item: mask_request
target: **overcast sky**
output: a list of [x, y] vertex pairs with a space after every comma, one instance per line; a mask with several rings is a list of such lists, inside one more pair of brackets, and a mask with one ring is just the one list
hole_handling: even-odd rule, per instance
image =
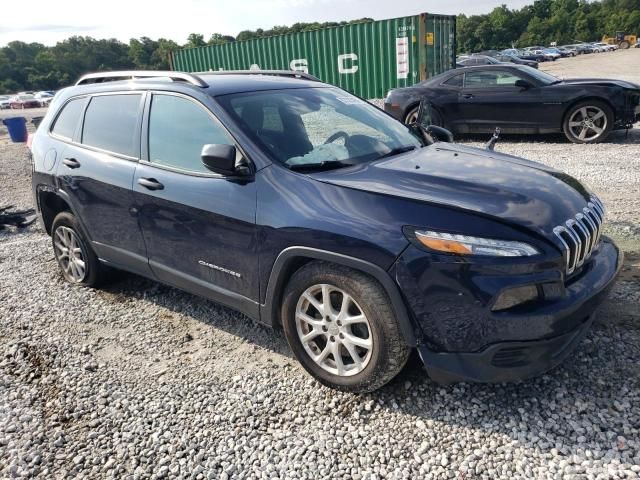
[[91, 36], [97, 38], [117, 38], [125, 42], [134, 37], [169, 38], [181, 43], [185, 42], [188, 34], [193, 32], [204, 34], [206, 40], [214, 32], [235, 36], [241, 30], [267, 29], [275, 25], [289, 25], [298, 22], [350, 20], [367, 16], [380, 19], [411, 15], [423, 12], [450, 14], [471, 14], [486, 13], [500, 4], [506, 4], [511, 8], [519, 8], [534, 0], [171, 0], [103, 0], [99, 2], [88, 0], [31, 0], [24, 2], [13, 0], [4, 0], [0, 6], [0, 46], [16, 39], [27, 42], [38, 42], [51, 45], [72, 35]]

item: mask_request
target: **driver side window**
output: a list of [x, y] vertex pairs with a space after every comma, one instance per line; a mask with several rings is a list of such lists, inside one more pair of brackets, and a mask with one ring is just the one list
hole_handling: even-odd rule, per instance
[[515, 87], [515, 82], [521, 79], [521, 78], [508, 72], [493, 70], [473, 70], [475, 71], [465, 73], [465, 88], [490, 88]]
[[192, 172], [205, 173], [211, 173], [203, 164], [201, 158], [202, 147], [206, 144], [234, 144], [233, 140], [222, 126], [216, 122], [204, 108], [195, 102], [182, 97], [172, 95], [154, 94], [152, 100], [149, 121], [149, 134], [148, 145], [150, 162]]

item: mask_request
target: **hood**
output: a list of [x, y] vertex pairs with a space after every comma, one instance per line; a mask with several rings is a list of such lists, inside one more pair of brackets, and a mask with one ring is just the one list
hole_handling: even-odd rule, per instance
[[563, 79], [559, 85], [563, 84], [578, 85], [586, 85], [609, 86], [614, 86], [636, 90], [640, 90], [640, 85], [635, 83], [623, 80], [602, 79], [596, 78], [576, 78], [574, 79]]
[[[582, 210], [588, 201], [589, 193], [578, 181], [568, 175], [535, 162], [497, 152], [445, 143], [439, 143], [390, 158], [349, 168], [315, 173], [310, 176], [316, 180], [344, 187], [460, 209], [493, 217], [534, 231], [546, 237], [551, 236], [553, 228]], [[417, 220], [416, 224], [428, 225], [428, 221]]]

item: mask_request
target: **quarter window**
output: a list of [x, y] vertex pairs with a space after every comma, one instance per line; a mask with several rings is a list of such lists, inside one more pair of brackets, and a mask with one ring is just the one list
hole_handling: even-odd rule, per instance
[[450, 78], [444, 82], [443, 81], [443, 85], [445, 85], [453, 87], [461, 87], [463, 86], [464, 74], [459, 74]]
[[154, 95], [152, 101], [149, 122], [149, 159], [153, 163], [195, 172], [211, 173], [203, 164], [201, 160], [202, 147], [207, 144], [234, 144], [233, 140], [222, 126], [217, 123], [205, 109], [192, 101], [181, 97], [170, 95]]
[[86, 111], [82, 137], [83, 144], [116, 153], [132, 157], [137, 155], [136, 127], [138, 122], [141, 96], [140, 94], [121, 94], [119, 95], [106, 95], [93, 97]]
[[55, 121], [55, 122], [51, 131], [56, 135], [63, 137], [70, 140], [73, 139], [76, 128], [78, 124], [78, 120], [81, 114], [85, 99], [83, 98], [78, 98], [70, 101], [65, 105]]

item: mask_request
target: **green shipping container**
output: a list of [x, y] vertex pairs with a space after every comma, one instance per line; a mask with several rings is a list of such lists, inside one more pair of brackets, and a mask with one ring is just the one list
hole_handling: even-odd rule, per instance
[[221, 70], [242, 70], [253, 69], [276, 70], [294, 70], [307, 72], [330, 84], [336, 85], [366, 99], [383, 98], [389, 89], [408, 86], [455, 67], [456, 45], [456, 16], [423, 13], [418, 15], [343, 26], [285, 35], [180, 50], [172, 53], [172, 68], [177, 71], [198, 72]]

